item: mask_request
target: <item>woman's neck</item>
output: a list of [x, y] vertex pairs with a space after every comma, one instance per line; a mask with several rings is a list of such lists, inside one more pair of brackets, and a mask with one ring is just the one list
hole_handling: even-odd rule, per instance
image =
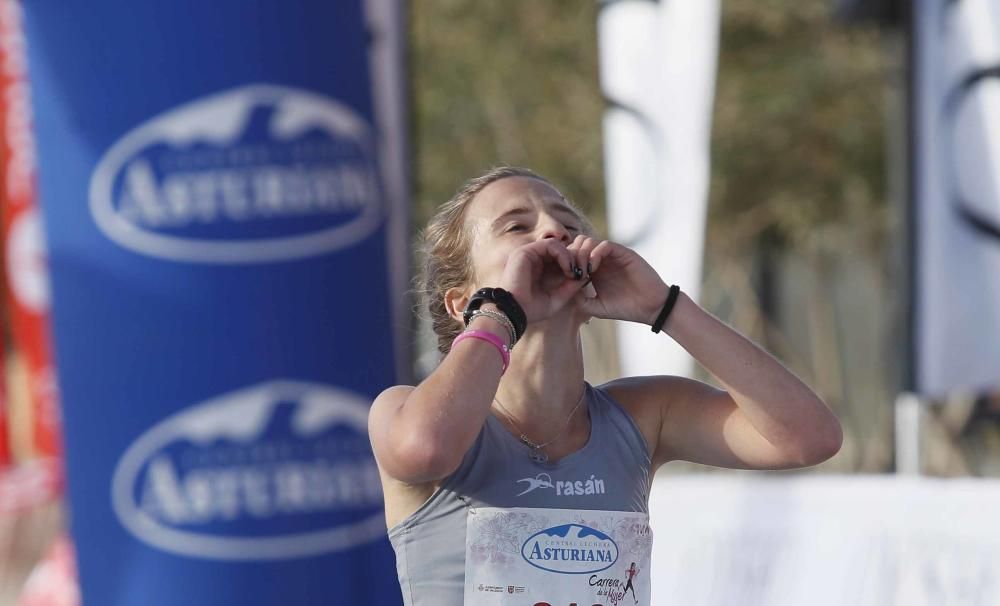
[[543, 438], [554, 429], [562, 428], [582, 396], [584, 372], [582, 351], [579, 335], [579, 322], [567, 313], [531, 325], [511, 353], [511, 363], [498, 388], [497, 398], [505, 412], [512, 416], [522, 431]]

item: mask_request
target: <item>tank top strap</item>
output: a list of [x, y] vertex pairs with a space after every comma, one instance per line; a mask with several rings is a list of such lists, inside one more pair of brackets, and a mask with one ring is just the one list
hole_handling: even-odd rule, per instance
[[635, 460], [647, 468], [651, 465], [647, 440], [641, 431], [632, 415], [613, 397], [606, 391], [598, 386], [593, 386], [587, 383], [588, 388], [594, 401], [592, 408], [594, 428], [615, 436], [626, 444]]

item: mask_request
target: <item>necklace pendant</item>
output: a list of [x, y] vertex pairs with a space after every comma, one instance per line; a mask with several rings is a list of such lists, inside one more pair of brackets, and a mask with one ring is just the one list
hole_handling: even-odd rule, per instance
[[530, 459], [537, 463], [544, 463], [548, 461], [548, 457], [543, 451], [539, 450], [533, 450], [529, 454]]

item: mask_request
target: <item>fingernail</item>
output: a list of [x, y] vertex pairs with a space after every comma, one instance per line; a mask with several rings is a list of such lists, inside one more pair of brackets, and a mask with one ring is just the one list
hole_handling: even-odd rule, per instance
[[572, 268], [575, 279], [578, 280], [582, 279], [583, 273], [581, 269], [577, 266], [573, 264]]
[[587, 269], [587, 271], [588, 275], [592, 273], [592, 266], [590, 262], [588, 262]]

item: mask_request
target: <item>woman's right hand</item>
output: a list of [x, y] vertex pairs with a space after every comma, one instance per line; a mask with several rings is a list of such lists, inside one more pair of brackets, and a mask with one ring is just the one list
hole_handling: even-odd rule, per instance
[[544, 238], [516, 248], [508, 257], [499, 286], [511, 293], [524, 310], [529, 324], [546, 319], [562, 309], [585, 284], [578, 276], [582, 276], [582, 271], [574, 272], [574, 258], [564, 243], [554, 238]]

